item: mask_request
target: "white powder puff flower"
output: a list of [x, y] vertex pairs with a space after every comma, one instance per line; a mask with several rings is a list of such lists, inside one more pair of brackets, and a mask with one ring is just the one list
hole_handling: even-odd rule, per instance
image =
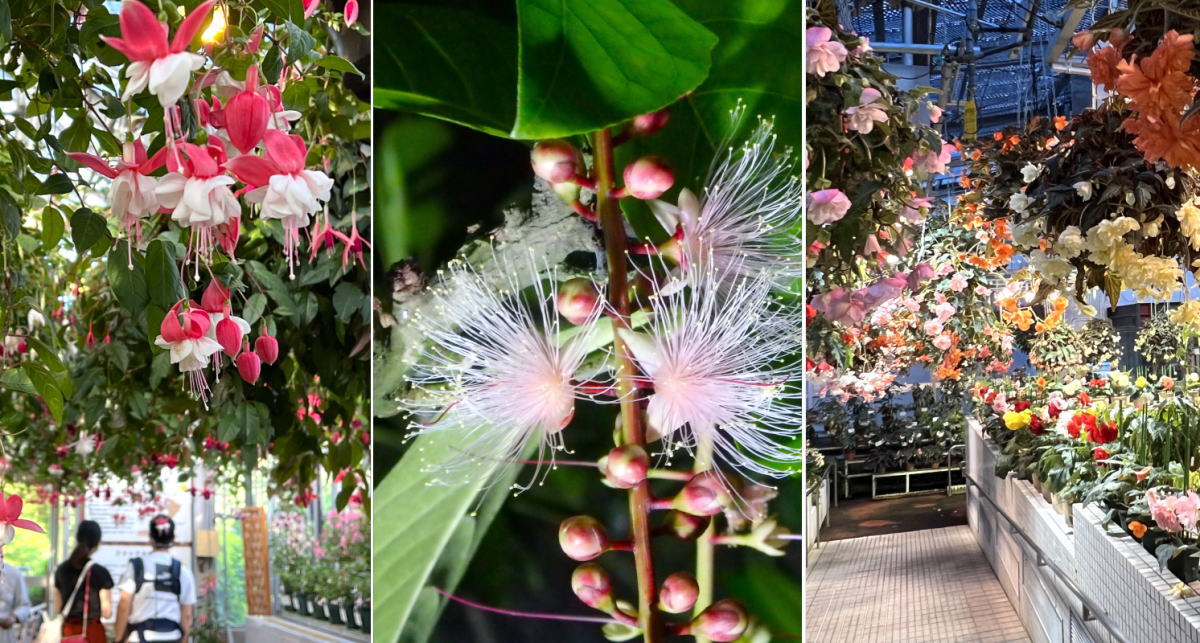
[[662, 438], [667, 455], [681, 447], [693, 450], [711, 445], [714, 469], [725, 465], [741, 473], [778, 477], [789, 475], [782, 466], [803, 461], [803, 450], [786, 445], [803, 433], [801, 361], [788, 359], [798, 354], [802, 345], [801, 316], [772, 306], [770, 279], [766, 276], [728, 278], [710, 266], [703, 270], [689, 271], [685, 289], [655, 297], [654, 313], [645, 331], [618, 331], [653, 388], [646, 409], [651, 430]]
[[[686, 258], [701, 258], [716, 265], [718, 273], [732, 278], [767, 273], [775, 287], [781, 290], [792, 290], [803, 273], [804, 244], [797, 231], [801, 230], [804, 194], [798, 179], [792, 175], [791, 150], [777, 150], [772, 120], [760, 120], [756, 130], [740, 148], [726, 145], [710, 170], [703, 196], [699, 199], [686, 189], [681, 192], [677, 207], [661, 201], [651, 201], [650, 205], [660, 223], [680, 241], [661, 251], [687, 269]], [[741, 119], [745, 108], [740, 106], [732, 114], [735, 122]]]
[[[446, 462], [431, 463], [431, 469], [440, 473], [439, 483], [456, 484], [492, 476], [501, 466], [522, 459], [531, 440], [539, 442], [539, 462], [564, 448], [562, 431], [573, 417], [576, 399], [589, 397], [575, 375], [594, 344], [601, 304], [575, 328], [564, 328], [556, 311], [557, 288], [552, 270], [537, 270], [532, 260], [524, 268], [499, 261], [487, 277], [461, 261], [451, 263], [441, 283], [432, 289], [436, 314], [415, 320], [429, 343], [408, 377], [413, 389], [402, 405], [417, 418], [411, 435], [440, 431], [454, 431], [457, 456]], [[533, 275], [532, 298], [521, 298], [522, 277]], [[501, 290], [492, 284], [500, 274]], [[542, 282], [540, 273], [549, 277], [549, 286]]]

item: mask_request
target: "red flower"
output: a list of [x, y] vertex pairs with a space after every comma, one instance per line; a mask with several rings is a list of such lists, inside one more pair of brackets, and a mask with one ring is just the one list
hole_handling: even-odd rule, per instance
[[1118, 431], [1116, 421], [1107, 421], [1095, 426], [1088, 431], [1088, 436], [1091, 441], [1098, 444], [1104, 444], [1114, 441], [1118, 436]]
[[1101, 448], [1097, 448], [1093, 450], [1093, 458], [1099, 463], [1107, 467], [1107, 464], [1100, 461], [1109, 459], [1111, 456], [1105, 449]]
[[1016, 401], [1014, 404], [1014, 411], [1021, 412], [1030, 408], [1031, 407], [1031, 403], [1027, 401]]
[[1080, 404], [1085, 406], [1090, 404], [1092, 400], [1089, 395], [1085, 392], [1080, 392], [1077, 398]]
[[1072, 438], [1077, 439], [1080, 437], [1082, 431], [1087, 431], [1090, 436], [1096, 428], [1097, 421], [1095, 416], [1087, 413], [1075, 413], [1072, 417], [1068, 424], [1068, 433]]
[[1056, 399], [1049, 402], [1047, 406], [1049, 418], [1057, 420], [1063, 409], [1063, 405], [1062, 401]]
[[1039, 415], [1033, 415], [1030, 419], [1028, 427], [1031, 433], [1035, 435], [1041, 435], [1045, 432], [1042, 420]]

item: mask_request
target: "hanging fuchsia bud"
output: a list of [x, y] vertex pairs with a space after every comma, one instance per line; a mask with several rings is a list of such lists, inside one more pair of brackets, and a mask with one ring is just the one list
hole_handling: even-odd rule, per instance
[[576, 176], [579, 159], [579, 154], [572, 144], [562, 139], [551, 139], [538, 142], [533, 148], [531, 154], [531, 162], [534, 173], [539, 177], [553, 184], [570, 181]]
[[85, 340], [85, 345], [90, 348], [95, 346], [96, 340], [91, 324], [89, 324], [88, 331]]
[[344, 16], [347, 25], [354, 25], [357, 21], [359, 13], [359, 4], [357, 0], [347, 0], [344, 10]]
[[278, 341], [273, 336], [267, 335], [264, 327], [263, 333], [255, 340], [255, 351], [265, 363], [269, 365], [274, 363], [278, 358], [279, 352]]
[[684, 572], [677, 572], [670, 575], [663, 581], [659, 595], [659, 606], [662, 611], [674, 614], [683, 613], [691, 610], [697, 600], [699, 591], [697, 582], [692, 575]]
[[636, 198], [646, 200], [655, 199], [659, 197], [673, 185], [673, 172], [663, 159], [655, 156], [648, 156], [639, 159], [626, 166], [623, 173], [626, 191]]
[[749, 625], [749, 616], [743, 607], [735, 601], [729, 599], [725, 599], [712, 604], [693, 620], [691, 624], [691, 634], [704, 636], [712, 640], [723, 643], [737, 640], [745, 633]]
[[586, 563], [576, 568], [572, 575], [571, 586], [574, 593], [582, 602], [590, 607], [607, 612], [613, 610], [612, 583], [609, 574], [601, 566], [591, 563]]
[[210, 281], [201, 298], [201, 307], [206, 311], [212, 313], [223, 313], [230, 299], [230, 292], [215, 278]]
[[722, 512], [729, 503], [730, 499], [724, 483], [714, 471], [707, 471], [693, 477], [685, 486], [674, 499], [673, 506], [677, 510], [700, 516], [712, 516]]
[[237, 356], [242, 344], [243, 332], [239, 325], [227, 316], [217, 322], [216, 327], [216, 336], [218, 343], [220, 343], [225, 354], [231, 357]]
[[665, 108], [656, 112], [636, 116], [632, 121], [630, 130], [632, 135], [637, 136], [643, 136], [651, 134], [657, 131], [667, 124], [670, 116], [669, 110]]
[[635, 486], [646, 478], [650, 463], [648, 454], [641, 446], [633, 444], [620, 447], [611, 450], [604, 460], [603, 466], [607, 481], [615, 487], [625, 489], [631, 488]]
[[245, 89], [230, 99], [225, 108], [225, 118], [229, 140], [238, 150], [245, 154], [256, 147], [264, 139], [272, 113], [272, 109], [266, 98], [258, 92], [258, 68], [252, 64], [247, 71]]
[[606, 530], [598, 521], [589, 516], [575, 516], [565, 520], [560, 524], [559, 535], [560, 547], [571, 559], [579, 561], [587, 561], [595, 558], [609, 549], [609, 542]]
[[252, 31], [249, 39], [246, 45], [246, 51], [249, 53], [257, 53], [260, 47], [264, 31], [264, 27], [260, 25]]
[[694, 515], [680, 511], [670, 511], [667, 515], [666, 527], [673, 536], [685, 541], [694, 540], [704, 533], [711, 522], [711, 517]]
[[258, 380], [261, 372], [261, 361], [258, 355], [248, 350], [247, 344], [244, 351], [237, 358], [237, 369], [242, 378], [247, 382], [253, 384]]
[[602, 306], [600, 294], [594, 283], [588, 278], [579, 277], [565, 281], [560, 285], [556, 302], [557, 311], [573, 325], [581, 325], [586, 323], [594, 317], [598, 307]]

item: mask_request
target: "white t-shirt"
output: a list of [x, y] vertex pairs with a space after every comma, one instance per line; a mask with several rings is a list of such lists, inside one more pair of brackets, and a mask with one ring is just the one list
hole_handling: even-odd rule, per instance
[[[179, 623], [181, 616], [180, 605], [194, 605], [196, 601], [195, 583], [191, 570], [185, 565], [180, 566], [180, 593], [177, 598], [171, 591], [156, 591], [155, 586], [155, 576], [157, 572], [165, 580], [169, 579], [173, 559], [168, 552], [156, 551], [141, 557], [143, 564], [143, 583], [140, 590], [135, 594], [136, 583], [134, 566], [131, 561], [116, 588], [120, 592], [127, 592], [133, 596], [130, 618], [130, 625], [156, 618], [168, 619]], [[180, 632], [162, 632], [148, 630], [144, 631], [144, 641], [177, 640], [180, 636]], [[130, 641], [137, 641], [136, 635], [131, 635]]]

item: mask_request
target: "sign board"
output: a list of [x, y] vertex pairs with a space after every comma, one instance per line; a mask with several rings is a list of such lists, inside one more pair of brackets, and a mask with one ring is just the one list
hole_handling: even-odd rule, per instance
[[248, 615], [272, 615], [268, 530], [266, 514], [262, 507], [250, 507], [242, 510], [242, 531], [244, 551], [246, 596]]
[[[149, 529], [150, 515], [139, 516], [138, 511], [145, 505], [131, 504], [115, 504], [115, 500], [128, 497], [124, 483], [114, 481], [110, 486], [111, 499], [88, 494], [82, 513], [82, 519], [97, 521], [102, 531], [102, 544], [93, 558], [108, 569], [114, 580], [118, 581], [132, 558], [151, 552]], [[176, 527], [176, 545], [170, 553], [190, 567], [192, 563], [193, 517], [193, 496], [188, 492], [189, 485], [178, 480], [177, 470], [163, 470], [161, 491], [158, 495], [162, 502], [161, 512], [171, 517]]]

